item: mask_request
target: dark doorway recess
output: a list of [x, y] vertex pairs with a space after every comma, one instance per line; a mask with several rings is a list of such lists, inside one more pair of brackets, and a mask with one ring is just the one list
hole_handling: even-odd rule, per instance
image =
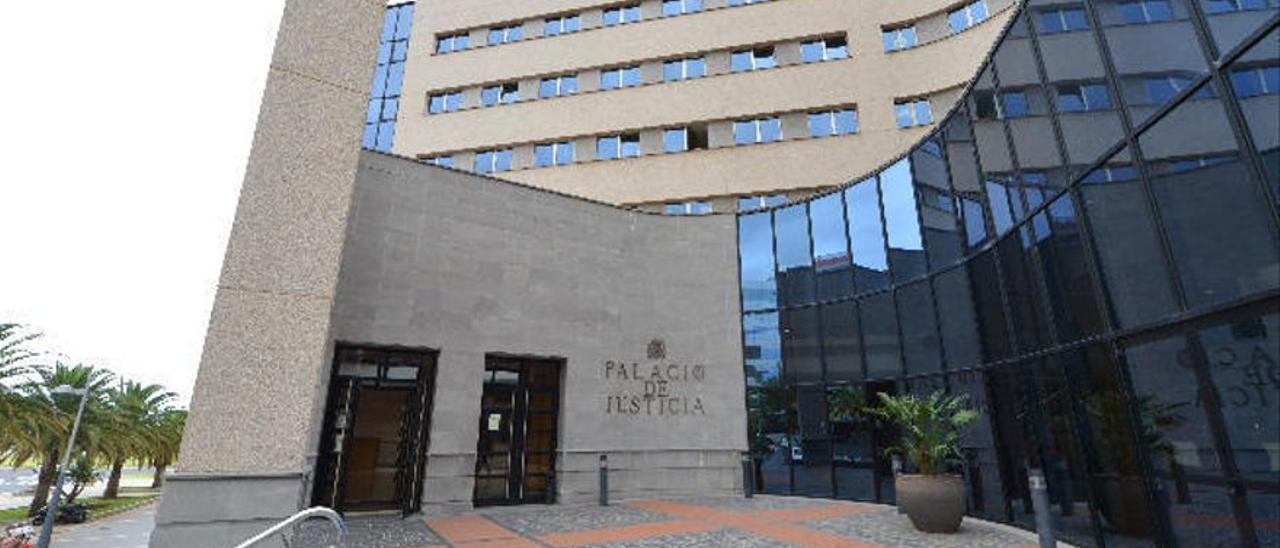
[[555, 502], [555, 468], [560, 400], [560, 383], [563, 360], [489, 355], [486, 359], [486, 366], [480, 412], [474, 499], [476, 506]]
[[329, 506], [343, 512], [398, 510], [406, 515], [420, 511], [436, 368], [436, 351], [339, 344], [336, 349], [313, 490], [313, 504]]

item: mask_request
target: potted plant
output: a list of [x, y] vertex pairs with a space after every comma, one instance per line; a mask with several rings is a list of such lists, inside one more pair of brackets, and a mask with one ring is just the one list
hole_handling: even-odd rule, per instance
[[965, 512], [965, 484], [960, 476], [944, 473], [946, 460], [960, 456], [959, 450], [961, 435], [966, 426], [979, 416], [978, 412], [968, 407], [966, 395], [951, 396], [939, 390], [924, 398], [909, 394], [895, 396], [879, 392], [880, 406], [872, 409], [872, 413], [899, 426], [901, 430], [901, 438], [893, 449], [915, 466], [918, 474], [899, 474], [895, 479], [898, 504], [918, 530], [929, 533], [953, 533], [958, 530]]
[[1181, 479], [1181, 472], [1172, 443], [1166, 437], [1165, 432], [1179, 427], [1187, 421], [1182, 411], [1188, 404], [1184, 402], [1167, 403], [1154, 395], [1139, 395], [1134, 402], [1142, 424], [1138, 433], [1142, 446], [1136, 448], [1132, 442], [1129, 419], [1124, 398], [1117, 390], [1109, 390], [1095, 393], [1087, 397], [1085, 404], [1096, 428], [1095, 433], [1110, 469], [1094, 478], [1101, 479], [1101, 513], [1111, 527], [1117, 531], [1130, 536], [1150, 538], [1154, 533], [1154, 516], [1147, 503], [1138, 452], [1144, 449], [1152, 459], [1163, 458], [1168, 462], [1175, 477]]

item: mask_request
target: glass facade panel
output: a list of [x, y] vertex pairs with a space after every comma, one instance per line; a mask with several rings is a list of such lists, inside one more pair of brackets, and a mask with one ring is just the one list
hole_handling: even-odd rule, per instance
[[754, 463], [755, 483], [759, 491], [772, 494], [790, 494], [790, 435], [788, 419], [788, 392], [775, 385], [764, 387], [752, 387], [747, 389], [749, 445]]
[[1238, 107], [1246, 122], [1253, 145], [1261, 157], [1264, 172], [1272, 193], [1272, 199], [1280, 202], [1280, 58], [1280, 29], [1275, 29], [1247, 51], [1229, 67], [1230, 82], [1236, 94]]
[[799, 204], [777, 210], [775, 214], [775, 223], [777, 266], [777, 276], [780, 299], [780, 304], [784, 306], [810, 303], [814, 301], [815, 281], [812, 255], [810, 249], [809, 221], [807, 204]]
[[784, 380], [790, 383], [799, 382], [821, 382], [822, 374], [822, 366], [820, 352], [820, 338], [817, 309], [813, 307], [795, 309], [784, 309], [779, 312], [784, 366], [783, 370]]
[[[1280, 400], [1276, 372], [1280, 357], [1280, 245], [1275, 205], [1280, 177], [1280, 53], [1276, 29], [1253, 45], [1241, 43], [1275, 9], [1273, 0], [1031, 0], [951, 116], [886, 170], [850, 183], [843, 191], [774, 211], [772, 239], [769, 212], [739, 216], [753, 454], [764, 491], [893, 503], [893, 468], [883, 452], [900, 433], [861, 412], [882, 393], [949, 391], [965, 395], [984, 415], [963, 436], [960, 457], [949, 468], [966, 479], [969, 513], [1034, 529], [1028, 470], [1044, 469], [1058, 538], [1082, 546], [1265, 546], [1280, 541]], [[1220, 39], [1230, 19], [1236, 19], [1235, 44], [1245, 51], [1228, 64], [1201, 37]], [[810, 112], [808, 122], [813, 136], [837, 134], [830, 112]], [[915, 124], [914, 102], [903, 102], [902, 116]], [[772, 278], [782, 280], [780, 304]]]
[[832, 497], [834, 493], [832, 470], [832, 444], [828, 427], [829, 421], [825, 389], [821, 384], [797, 386], [795, 399], [797, 420], [796, 435], [796, 444], [800, 451], [792, 451], [793, 483], [792, 493], [799, 495], [821, 497]]
[[778, 383], [781, 372], [781, 343], [777, 312], [762, 313], [745, 315], [743, 321], [744, 343], [744, 357], [748, 384], [752, 386], [773, 386]]
[[944, 148], [941, 139], [934, 139], [926, 142], [910, 156], [913, 169], [915, 188], [926, 254], [930, 268], [937, 269], [956, 262], [962, 257], [962, 244], [960, 232], [960, 216], [958, 203], [950, 188], [947, 161], [944, 157]]
[[1152, 440], [1148, 445], [1152, 465], [1170, 500], [1168, 510], [1171, 526], [1176, 536], [1188, 545], [1223, 546], [1242, 546], [1240, 535], [1235, 525], [1233, 503], [1226, 480], [1226, 469], [1232, 465], [1224, 462], [1212, 424], [1221, 420], [1221, 405], [1205, 401], [1206, 390], [1213, 390], [1213, 370], [1202, 357], [1193, 351], [1183, 334], [1134, 346], [1126, 351], [1138, 414], [1145, 434]]
[[942, 369], [941, 346], [931, 286], [928, 281], [914, 283], [897, 290], [898, 315], [902, 337], [903, 354], [907, 375], [913, 375], [938, 372]]
[[1205, 14], [1211, 34], [1219, 51], [1225, 54], [1236, 47], [1280, 10], [1280, 4], [1274, 0], [1199, 0]]
[[865, 298], [859, 302], [860, 324], [863, 330], [863, 345], [867, 369], [868, 379], [892, 379], [902, 376], [897, 319], [892, 293], [881, 293]]
[[823, 339], [823, 352], [826, 369], [825, 379], [829, 382], [845, 382], [858, 381], [864, 378], [863, 372], [859, 322], [856, 305], [850, 301], [821, 306], [821, 316]]
[[894, 281], [902, 281], [918, 277], [924, 274], [927, 268], [920, 229], [915, 192], [913, 184], [911, 162], [905, 158], [880, 173], [881, 190], [886, 228], [890, 266]]
[[1098, 246], [1099, 266], [1117, 319], [1122, 326], [1133, 326], [1157, 319], [1174, 311], [1176, 306], [1169, 276], [1140, 181], [1132, 179], [1086, 184], [1080, 187], [1086, 212], [1096, 241], [1104, 244]]
[[777, 288], [774, 257], [772, 219], [771, 214], [766, 212], [739, 217], [740, 281], [744, 310], [754, 310], [771, 309], [777, 307]]
[[853, 292], [852, 266], [847, 239], [847, 232], [844, 219], [845, 207], [840, 193], [835, 193], [810, 202], [810, 216], [812, 224], [813, 248], [813, 259], [816, 271], [818, 300], [823, 301], [850, 296]]
[[1246, 165], [1242, 161], [1222, 104], [1216, 98], [1183, 103], [1143, 134], [1138, 140], [1148, 165], [1152, 186], [1188, 306], [1192, 308], [1204, 307], [1280, 286], [1280, 245], [1271, 231], [1273, 221], [1262, 186], [1252, 179]]
[[854, 185], [845, 191], [845, 198], [849, 223], [849, 237], [852, 247], [855, 283], [857, 290], [862, 292], [886, 286], [889, 282], [889, 267], [884, 238], [883, 225], [879, 206], [880, 202], [875, 178], [870, 178]]

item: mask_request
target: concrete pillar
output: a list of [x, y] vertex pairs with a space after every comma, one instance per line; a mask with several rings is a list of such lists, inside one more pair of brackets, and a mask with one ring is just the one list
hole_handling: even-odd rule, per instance
[[166, 484], [150, 545], [192, 547], [233, 545], [297, 510], [304, 503], [302, 480], [309, 454], [315, 452], [316, 429], [331, 357], [329, 342], [330, 317], [351, 202], [370, 81], [385, 2], [377, 0], [288, 0], [285, 6], [246, 173], [209, 324], [178, 469]]

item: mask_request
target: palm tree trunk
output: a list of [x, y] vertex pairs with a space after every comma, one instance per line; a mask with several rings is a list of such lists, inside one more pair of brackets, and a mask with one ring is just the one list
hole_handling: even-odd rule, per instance
[[118, 459], [113, 461], [108, 481], [103, 494], [103, 499], [113, 499], [119, 497], [120, 482], [124, 463], [124, 459]]
[[57, 464], [57, 450], [56, 449], [47, 449], [44, 453], [40, 468], [38, 474], [38, 479], [33, 496], [32, 500], [28, 508], [28, 516], [31, 517], [37, 515], [47, 502], [50, 492], [51, 487], [55, 479]]
[[164, 475], [168, 464], [166, 463], [155, 464], [155, 472], [153, 477], [153, 481], [151, 485], [151, 489], [162, 489], [164, 482]]

